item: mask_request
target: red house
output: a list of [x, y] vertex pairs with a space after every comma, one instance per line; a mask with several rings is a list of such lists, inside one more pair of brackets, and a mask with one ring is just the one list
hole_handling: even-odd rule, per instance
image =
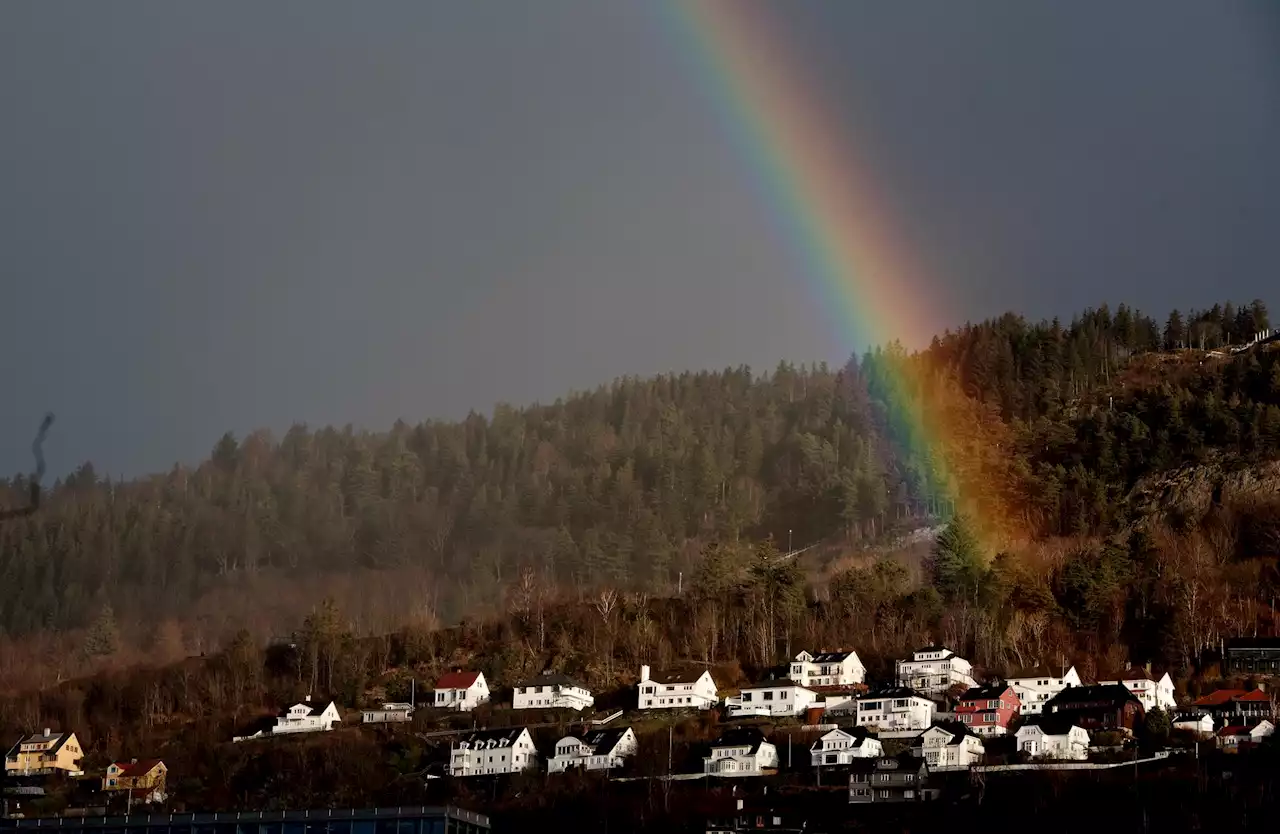
[[974, 734], [981, 736], [1002, 735], [1006, 733], [1010, 722], [1014, 716], [1019, 714], [1021, 706], [1020, 700], [1012, 687], [1005, 683], [970, 688], [959, 697], [955, 710], [956, 718], [970, 728]]

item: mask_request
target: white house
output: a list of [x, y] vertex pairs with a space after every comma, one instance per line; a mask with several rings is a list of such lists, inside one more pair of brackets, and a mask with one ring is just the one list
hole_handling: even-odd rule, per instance
[[805, 686], [845, 686], [863, 683], [865, 678], [865, 668], [855, 651], [820, 652], [815, 655], [802, 650], [790, 664], [790, 675], [792, 679]]
[[715, 682], [707, 670], [687, 672], [668, 672], [652, 675], [648, 664], [640, 667], [640, 681], [638, 691], [638, 709], [662, 709], [685, 708], [708, 709], [718, 704], [718, 694]]
[[757, 729], [740, 728], [727, 731], [711, 746], [710, 755], [704, 758], [704, 773], [728, 777], [743, 776], [760, 776], [767, 769], [777, 769], [779, 762], [776, 746], [766, 740], [762, 732]]
[[473, 709], [489, 700], [490, 691], [482, 673], [457, 670], [441, 677], [437, 683], [433, 696], [433, 707], [463, 711]]
[[621, 767], [625, 758], [637, 752], [637, 741], [634, 733], [630, 727], [598, 730], [579, 736], [567, 736], [556, 743], [554, 755], [547, 760], [548, 773], [555, 773], [573, 769], [590, 770], [606, 770]]
[[548, 672], [529, 680], [515, 684], [513, 695], [513, 709], [554, 708], [581, 710], [593, 706], [594, 700], [592, 693], [582, 684], [562, 674]]
[[967, 688], [977, 686], [969, 661], [956, 655], [950, 650], [941, 646], [928, 646], [913, 652], [912, 660], [895, 661], [895, 676], [898, 686], [912, 689], [924, 694], [934, 695], [941, 694], [953, 686], [962, 685]]
[[847, 764], [854, 759], [876, 757], [883, 755], [883, 747], [880, 741], [863, 729], [851, 730], [837, 728], [829, 731], [816, 740], [811, 746], [811, 764], [815, 767]]
[[276, 724], [272, 729], [273, 734], [309, 732], [320, 732], [332, 730], [333, 724], [341, 722], [341, 718], [335, 703], [330, 701], [323, 708], [311, 702], [310, 696], [306, 696], [305, 702], [291, 706], [277, 717]]
[[856, 724], [860, 727], [875, 727], [883, 731], [912, 730], [925, 730], [932, 724], [936, 708], [934, 702], [918, 693], [903, 687], [884, 687], [856, 697]]
[[951, 722], [944, 725], [937, 725], [921, 733], [912, 744], [912, 755], [924, 759], [931, 770], [938, 768], [957, 768], [980, 764], [985, 753], [984, 741], [959, 722]]
[[451, 750], [449, 774], [456, 777], [515, 773], [536, 767], [537, 752], [527, 727], [518, 729], [483, 730], [473, 732]]
[[1088, 758], [1089, 735], [1086, 730], [1067, 721], [1056, 720], [1055, 716], [1044, 714], [1029, 719], [1016, 731], [1016, 740], [1017, 750], [1025, 752], [1034, 758], [1042, 758], [1083, 761]]
[[372, 723], [404, 723], [410, 721], [414, 710], [413, 705], [406, 703], [392, 702], [394, 703], [384, 703], [380, 709], [365, 709], [362, 714], [362, 722], [367, 724]]
[[1217, 744], [1224, 749], [1232, 749], [1237, 748], [1242, 744], [1256, 744], [1274, 733], [1275, 728], [1271, 721], [1261, 720], [1255, 724], [1230, 726], [1223, 727], [1217, 734]]
[[1167, 672], [1158, 681], [1152, 680], [1147, 671], [1140, 669], [1130, 669], [1121, 680], [1099, 681], [1101, 685], [1113, 684], [1122, 685], [1134, 694], [1142, 704], [1146, 713], [1157, 707], [1167, 711], [1176, 707], [1173, 681]]
[[725, 705], [730, 716], [757, 715], [799, 715], [818, 700], [818, 694], [791, 680], [778, 680], [758, 683], [743, 687], [739, 695], [726, 698]]
[[1210, 714], [1200, 712], [1179, 713], [1172, 717], [1171, 724], [1172, 729], [1192, 732], [1199, 736], [1212, 736], [1214, 732], [1214, 719]]
[[1074, 665], [1066, 671], [1056, 676], [1043, 670], [1033, 671], [1006, 679], [1007, 683], [1013, 687], [1020, 700], [1020, 711], [1023, 716], [1041, 714], [1045, 703], [1060, 692], [1069, 687], [1083, 685]]

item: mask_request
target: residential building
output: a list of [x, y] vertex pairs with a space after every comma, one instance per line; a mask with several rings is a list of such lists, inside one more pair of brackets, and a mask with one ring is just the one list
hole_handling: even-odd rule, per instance
[[1226, 639], [1222, 645], [1222, 661], [1224, 673], [1228, 675], [1270, 676], [1280, 675], [1280, 637], [1247, 638], [1246, 637]]
[[133, 791], [132, 799], [143, 803], [162, 802], [166, 798], [167, 766], [160, 759], [144, 759], [140, 760], [135, 758], [127, 762], [115, 762], [109, 765], [105, 772], [102, 783], [102, 790], [107, 792], [122, 791]]
[[1216, 733], [1219, 748], [1228, 750], [1261, 743], [1263, 739], [1273, 734], [1275, 730], [1274, 724], [1266, 719], [1249, 725], [1232, 725], [1224, 727]]
[[1044, 669], [1023, 670], [1006, 680], [1018, 696], [1020, 703], [1020, 714], [1025, 716], [1039, 714], [1043, 711], [1044, 704], [1056, 694], [1069, 687], [1083, 685], [1074, 665], [1065, 671], [1056, 675]]
[[931, 770], [942, 768], [960, 768], [980, 764], [985, 754], [985, 746], [982, 740], [965, 724], [958, 722], [946, 722], [933, 726], [919, 735], [913, 744], [911, 751], [914, 756], [924, 759]]
[[895, 661], [895, 678], [899, 686], [909, 688], [926, 695], [940, 695], [955, 686], [973, 687], [977, 685], [969, 661], [954, 654], [951, 650], [941, 646], [928, 646], [915, 651], [911, 660]]
[[279, 714], [275, 725], [271, 728], [272, 734], [280, 734], [329, 731], [333, 729], [333, 724], [341, 722], [341, 718], [335, 703], [330, 701], [323, 707], [318, 706], [321, 702], [311, 702], [311, 696], [306, 696], [303, 702], [295, 704]]
[[1100, 684], [1067, 688], [1046, 702], [1044, 715], [1056, 715], [1059, 719], [1068, 720], [1091, 732], [1102, 730], [1118, 730], [1130, 733], [1146, 714], [1142, 703], [1130, 689], [1120, 684]]
[[1199, 736], [1204, 737], [1213, 736], [1215, 722], [1213, 717], [1209, 714], [1204, 712], [1188, 712], [1186, 713], [1179, 713], [1172, 716], [1171, 725], [1172, 729], [1191, 732]]
[[821, 652], [814, 654], [804, 651], [800, 652], [790, 665], [790, 677], [804, 686], [846, 686], [863, 683], [865, 676], [865, 669], [856, 652], [839, 650], [834, 652]]
[[763, 682], [744, 687], [739, 695], [726, 698], [724, 702], [730, 716], [751, 715], [800, 715], [811, 705], [818, 701], [818, 694], [793, 680], [785, 679], [781, 680]]
[[847, 764], [854, 759], [883, 756], [883, 747], [880, 741], [863, 728], [840, 729], [831, 729], [811, 744], [811, 766], [833, 766]]
[[1122, 685], [1134, 694], [1142, 704], [1144, 711], [1150, 711], [1158, 707], [1166, 711], [1172, 711], [1176, 706], [1173, 681], [1167, 672], [1157, 680], [1153, 680], [1146, 669], [1130, 669], [1118, 680], [1098, 682], [1104, 685]]
[[923, 731], [932, 725], [936, 707], [933, 701], [905, 687], [883, 687], [856, 698], [856, 724], [860, 727], [875, 727], [883, 731], [918, 730]]
[[634, 755], [637, 750], [637, 739], [630, 726], [591, 731], [580, 736], [567, 736], [556, 743], [553, 756], [547, 760], [547, 773], [555, 773], [573, 769], [588, 770], [608, 770], [621, 767], [626, 757]]
[[1008, 730], [1009, 723], [1019, 712], [1020, 702], [1014, 688], [1006, 683], [970, 688], [959, 696], [955, 711], [958, 720], [972, 729], [979, 736], [1004, 735]]
[[767, 770], [777, 769], [779, 761], [776, 746], [768, 741], [758, 728], [735, 728], [725, 732], [711, 745], [710, 754], [704, 758], [704, 773], [726, 777], [759, 776]]
[[709, 671], [705, 670], [682, 671], [674, 670], [652, 674], [649, 665], [641, 665], [638, 689], [638, 709], [669, 709], [682, 708], [709, 709], [719, 703], [717, 687]]
[[1029, 716], [1015, 734], [1017, 751], [1026, 753], [1034, 758], [1076, 761], [1087, 761], [1090, 738], [1086, 730], [1068, 719], [1051, 714]]
[[412, 720], [412, 715], [414, 708], [412, 704], [399, 702], [389, 702], [376, 709], [367, 709], [362, 712], [362, 723], [368, 724], [373, 723], [406, 723]]
[[5, 775], [23, 775], [51, 773], [57, 771], [68, 773], [79, 773], [83, 752], [74, 733], [53, 733], [47, 727], [42, 734], [34, 734], [21, 739], [6, 753], [5, 766]]
[[456, 777], [483, 775], [508, 774], [527, 770], [536, 767], [538, 754], [527, 728], [514, 729], [482, 730], [472, 732], [452, 749], [450, 757], [449, 774]]
[[490, 690], [482, 673], [456, 670], [442, 676], [437, 683], [434, 691], [432, 705], [437, 708], [465, 711], [471, 710], [490, 700]]
[[926, 798], [929, 768], [924, 759], [904, 752], [896, 757], [884, 757], [856, 760], [850, 763], [853, 770], [850, 777], [849, 800], [851, 804], [920, 802]]
[[1233, 724], [1248, 724], [1255, 721], [1274, 718], [1275, 706], [1270, 694], [1262, 690], [1247, 691], [1236, 689], [1221, 689], [1195, 700], [1192, 705], [1194, 709], [1211, 715], [1220, 725]]
[[593, 706], [594, 700], [592, 693], [582, 684], [563, 674], [545, 672], [541, 675], [515, 685], [513, 695], [513, 709], [570, 709], [579, 711]]

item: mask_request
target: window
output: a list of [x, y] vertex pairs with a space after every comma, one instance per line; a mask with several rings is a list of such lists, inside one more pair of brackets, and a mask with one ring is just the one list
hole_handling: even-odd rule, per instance
[[826, 755], [825, 759], [827, 764], [834, 764], [838, 762], [838, 754], [832, 753]]
[[750, 703], [752, 700], [752, 693], [748, 692], [742, 693], [742, 701], [745, 703]]
[[774, 700], [773, 699], [774, 692], [770, 691], [765, 691], [763, 694], [763, 700], [768, 701]]

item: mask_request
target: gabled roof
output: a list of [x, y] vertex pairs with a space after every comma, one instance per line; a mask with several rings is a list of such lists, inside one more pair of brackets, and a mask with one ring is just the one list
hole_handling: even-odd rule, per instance
[[533, 686], [568, 686], [586, 690], [586, 686], [564, 674], [557, 673], [546, 672], [535, 677], [515, 684], [516, 688], [521, 688]]
[[745, 746], [749, 748], [749, 754], [755, 754], [766, 740], [765, 735], [757, 728], [734, 728], [725, 732], [711, 745], [711, 749]]
[[279, 712], [279, 717], [283, 718], [288, 717], [289, 713], [294, 707], [301, 706], [308, 708], [309, 711], [308, 716], [318, 717], [335, 703], [331, 700], [319, 700], [321, 701], [297, 702]]
[[471, 672], [455, 671], [441, 676], [436, 685], [436, 690], [451, 689], [468, 689], [476, 682], [480, 675], [478, 672]]
[[966, 736], [981, 739], [977, 734], [973, 732], [970, 726], [958, 721], [942, 721], [935, 724], [924, 732], [935, 729], [941, 730], [951, 734], [952, 738], [948, 743], [949, 746], [962, 744]]
[[493, 729], [472, 731], [463, 741], [467, 743], [469, 748], [476, 749], [480, 743], [493, 742], [487, 746], [498, 748], [511, 747], [528, 728], [517, 728]]
[[127, 777], [140, 777], [146, 775], [163, 763], [160, 759], [153, 758], [149, 759], [140, 759], [130, 762], [115, 762], [114, 764], [118, 769], [120, 776]]
[[1008, 691], [1013, 687], [1006, 683], [997, 683], [969, 688], [959, 697], [958, 701], [998, 700]]
[[1076, 725], [1069, 719], [1065, 717], [1051, 714], [1039, 714], [1028, 717], [1022, 726], [1027, 728], [1038, 727], [1044, 735], [1063, 736], [1068, 735], [1071, 729]]
[[1280, 649], [1280, 637], [1237, 637], [1225, 639], [1225, 647], [1227, 651], [1245, 649]]
[[939, 645], [930, 645], [914, 650], [913, 654], [943, 652], [947, 657], [954, 656], [954, 652], [945, 646]]
[[823, 740], [837, 733], [850, 738], [853, 742], [852, 748], [860, 748], [869, 739], [876, 740], [865, 727], [849, 727], [847, 728], [838, 728], [830, 730], [823, 734], [811, 744], [811, 750], [818, 751], [823, 749]]
[[1065, 670], [1054, 670], [1044, 666], [1037, 666], [1018, 669], [1010, 672], [1004, 679], [1010, 682], [1017, 681], [1025, 681], [1035, 679], [1041, 679], [1060, 680], [1066, 677], [1076, 667], [1070, 666]]
[[[916, 773], [927, 766], [924, 758], [915, 756], [906, 751], [895, 756], [881, 756], [853, 759], [850, 764], [852, 770], [863, 772], [874, 772], [882, 770], [890, 770]], [[895, 765], [891, 768], [883, 767], [885, 762], [891, 762]]]
[[903, 698], [918, 697], [923, 698], [924, 696], [907, 687], [893, 686], [882, 686], [857, 696], [857, 700], [868, 700], [888, 698]]
[[676, 668], [650, 672], [650, 682], [662, 684], [691, 684], [697, 682], [705, 674], [710, 672], [707, 668]]
[[758, 682], [741, 687], [742, 691], [777, 688], [792, 687], [796, 687], [808, 689], [805, 685], [791, 679], [784, 678], [776, 680]]
[[851, 656], [855, 656], [857, 652], [851, 651], [821, 652], [812, 655], [811, 663], [840, 663]]
[[606, 755], [612, 752], [622, 740], [630, 729], [629, 727], [618, 727], [593, 731], [582, 738], [583, 743], [591, 747], [595, 755]]
[[44, 752], [48, 754], [56, 753], [71, 737], [73, 733], [51, 733], [46, 736], [43, 732], [22, 737], [10, 750], [10, 755], [18, 752], [23, 744], [33, 744], [45, 741], [46, 745]]
[[1115, 706], [1132, 701], [1140, 704], [1139, 699], [1127, 688], [1120, 684], [1113, 683], [1068, 687], [1046, 702], [1046, 706], [1071, 710], [1082, 704], [1079, 708], [1093, 708], [1082, 706], [1095, 702], [1109, 702]]
[[1221, 689], [1193, 701], [1193, 706], [1202, 707], [1219, 706], [1234, 702], [1243, 702], [1270, 703], [1270, 698], [1267, 693], [1260, 690], [1249, 691], [1234, 689]]

